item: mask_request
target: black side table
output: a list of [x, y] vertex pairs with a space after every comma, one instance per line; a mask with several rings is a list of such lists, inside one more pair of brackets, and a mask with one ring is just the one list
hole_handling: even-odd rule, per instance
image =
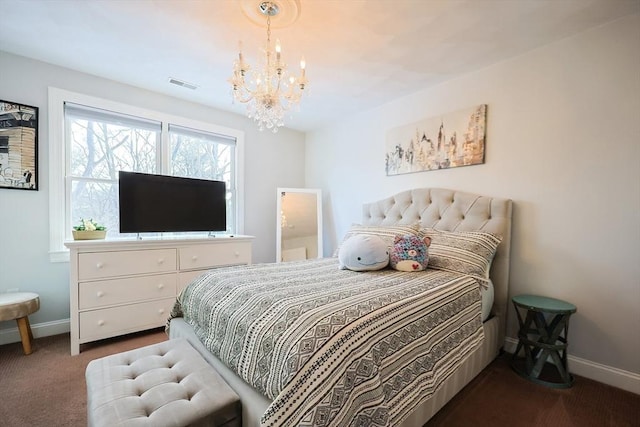
[[[575, 305], [561, 300], [546, 297], [531, 295], [519, 295], [512, 298], [519, 324], [518, 344], [511, 361], [512, 368], [520, 375], [536, 383], [555, 388], [567, 388], [572, 386], [574, 379], [567, 369], [567, 341], [569, 317], [578, 310]], [[555, 368], [553, 378], [540, 379], [540, 377], [548, 357], [552, 359]], [[524, 349], [524, 358], [518, 356], [520, 349]], [[526, 317], [521, 316], [526, 311]]]

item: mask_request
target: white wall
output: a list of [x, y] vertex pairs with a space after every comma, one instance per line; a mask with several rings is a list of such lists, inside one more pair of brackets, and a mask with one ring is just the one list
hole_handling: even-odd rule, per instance
[[[52, 86], [166, 113], [182, 116], [245, 131], [245, 233], [256, 236], [253, 249], [253, 262], [275, 261], [276, 188], [281, 187], [302, 187], [304, 183], [304, 133], [282, 128], [276, 135], [270, 132], [259, 132], [253, 122], [245, 117], [136, 88], [100, 78], [0, 51], [0, 99], [39, 107], [39, 192], [0, 189], [0, 293], [14, 288], [40, 293], [41, 310], [29, 317], [36, 336], [64, 327], [68, 330], [69, 306], [68, 263], [50, 263], [48, 254], [49, 242], [48, 198], [49, 148], [47, 99], [47, 87]], [[17, 338], [14, 322], [1, 322], [0, 327], [0, 343]]]
[[[579, 308], [571, 320], [568, 349], [574, 363], [623, 370], [622, 374], [636, 383], [640, 376], [640, 284], [640, 16], [634, 15], [522, 55], [428, 90], [424, 90], [307, 135], [307, 186], [322, 188], [325, 199], [325, 255], [330, 254], [351, 223], [360, 221], [361, 205], [413, 187], [443, 187], [508, 198], [514, 200], [511, 283], [511, 294], [534, 293], [569, 300]], [[488, 103], [486, 161], [483, 165], [386, 177], [384, 170], [385, 134], [390, 128], [483, 103]], [[516, 337], [516, 316], [510, 311], [507, 336]]]

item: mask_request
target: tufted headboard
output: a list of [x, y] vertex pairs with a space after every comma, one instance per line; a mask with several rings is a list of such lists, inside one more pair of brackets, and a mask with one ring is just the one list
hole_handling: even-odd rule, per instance
[[387, 225], [420, 223], [423, 227], [446, 231], [484, 231], [502, 236], [502, 240], [498, 248], [491, 267], [490, 277], [494, 285], [495, 293], [492, 315], [500, 317], [499, 341], [504, 341], [508, 300], [511, 230], [512, 203], [510, 199], [495, 198], [446, 189], [430, 188], [424, 188], [406, 191], [376, 202], [363, 204], [363, 225]]

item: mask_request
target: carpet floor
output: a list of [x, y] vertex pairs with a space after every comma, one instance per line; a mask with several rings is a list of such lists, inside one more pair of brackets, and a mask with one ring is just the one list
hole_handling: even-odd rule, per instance
[[[487, 426], [532, 427], [543, 426], [576, 427], [640, 427], [640, 396], [581, 377], [576, 377], [574, 387], [567, 389], [552, 389], [532, 383], [520, 377], [510, 369], [508, 354], [499, 357], [482, 372], [435, 416], [425, 427], [480, 427]], [[94, 359], [167, 340], [163, 330], [154, 330], [84, 345], [80, 356], [70, 356], [69, 334], [35, 339], [33, 346], [34, 352], [28, 356], [23, 356], [20, 342], [0, 346], [0, 427], [86, 426], [86, 389], [84, 375], [87, 364]]]
[[16, 343], [0, 346], [0, 426], [5, 427], [65, 427], [87, 426], [85, 372], [87, 364], [92, 360], [109, 355], [160, 342], [168, 338], [162, 329], [149, 332], [139, 333], [83, 345], [81, 353], [77, 356], [70, 356], [70, 334], [58, 335], [35, 339], [33, 343], [33, 353], [27, 356], [23, 355], [21, 343]]

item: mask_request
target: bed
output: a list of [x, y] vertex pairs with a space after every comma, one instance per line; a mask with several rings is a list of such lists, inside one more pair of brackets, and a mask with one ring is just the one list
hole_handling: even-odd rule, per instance
[[[243, 426], [320, 425], [382, 425], [421, 426], [498, 355], [504, 341], [507, 305], [512, 204], [510, 200], [483, 196], [451, 190], [422, 188], [406, 191], [385, 199], [364, 205], [361, 225], [351, 229], [391, 230], [408, 227], [437, 236], [498, 236], [488, 278], [456, 271], [438, 267], [437, 255], [432, 257], [435, 264], [424, 273], [403, 273], [392, 270], [358, 273], [338, 270], [336, 258], [226, 268], [211, 271], [195, 280], [181, 294], [168, 325], [170, 338], [186, 338], [221, 375], [242, 399]], [[488, 319], [482, 319], [482, 291], [488, 283], [493, 287], [493, 302]], [[340, 308], [331, 315], [319, 309], [328, 300]], [[254, 347], [247, 344], [250, 340], [231, 337], [231, 330], [260, 343]], [[314, 300], [297, 300], [307, 293], [314, 294]], [[237, 278], [244, 278], [246, 289], [238, 287]], [[445, 317], [461, 322], [455, 326]], [[253, 309], [264, 305], [260, 314]], [[254, 299], [262, 291], [263, 299]]]

